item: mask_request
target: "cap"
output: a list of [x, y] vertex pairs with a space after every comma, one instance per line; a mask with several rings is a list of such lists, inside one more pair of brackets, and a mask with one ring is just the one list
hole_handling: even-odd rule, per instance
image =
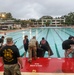
[[6, 40], [8, 41], [6, 42], [10, 42], [13, 41], [12, 37], [8, 37]]
[[70, 39], [74, 38], [74, 36], [69, 36], [68, 40], [69, 39]]

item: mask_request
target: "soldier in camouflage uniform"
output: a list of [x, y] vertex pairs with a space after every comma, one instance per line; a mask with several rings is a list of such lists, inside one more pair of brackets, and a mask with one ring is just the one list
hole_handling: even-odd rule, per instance
[[[29, 49], [28, 49], [28, 52], [29, 52], [29, 57], [28, 60], [31, 63], [32, 62], [32, 55], [34, 55], [34, 59], [36, 59], [37, 58], [37, 44], [39, 43], [37, 42], [36, 37], [34, 35], [33, 38], [29, 41]], [[32, 51], [33, 51], [33, 52]], [[33, 53], [33, 54], [32, 53]]]
[[[4, 75], [21, 75], [20, 69], [20, 65], [22, 69], [23, 68], [21, 59], [18, 48], [15, 46], [11, 37], [9, 37], [8, 39], [7, 37], [6, 45], [1, 49], [0, 54], [1, 59], [2, 58], [4, 65]], [[18, 63], [19, 61], [19, 65]]]

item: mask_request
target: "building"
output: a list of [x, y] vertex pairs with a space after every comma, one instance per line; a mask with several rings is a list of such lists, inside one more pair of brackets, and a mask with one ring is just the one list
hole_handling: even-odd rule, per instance
[[16, 29], [20, 29], [21, 28], [21, 24], [15, 23], [14, 20], [4, 20], [2, 21], [1, 19], [0, 24], [0, 28], [1, 30], [5, 30]]
[[48, 21], [49, 26], [61, 26], [64, 21], [65, 23], [65, 17], [64, 19], [60, 18], [54, 18], [52, 19], [41, 19], [42, 26], [43, 25], [45, 25]]
[[64, 22], [65, 24], [65, 18], [53, 18], [49, 19], [44, 17], [45, 18], [42, 18], [38, 21], [33, 22], [33, 27], [37, 27], [38, 25], [38, 27], [43, 26], [62, 26], [63, 24]]

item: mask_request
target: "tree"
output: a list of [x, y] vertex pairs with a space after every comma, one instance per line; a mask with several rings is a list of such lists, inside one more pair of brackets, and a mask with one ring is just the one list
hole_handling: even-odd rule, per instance
[[43, 16], [39, 19], [53, 19], [53, 17], [49, 16]]
[[48, 21], [44, 23], [46, 24], [44, 25], [49, 26], [50, 25], [50, 21]]
[[12, 19], [13, 18], [11, 13], [6, 13], [6, 19]]
[[67, 13], [69, 14], [67, 15], [62, 16], [65, 18], [65, 24], [70, 25], [74, 25], [74, 12], [69, 12], [71, 13]]

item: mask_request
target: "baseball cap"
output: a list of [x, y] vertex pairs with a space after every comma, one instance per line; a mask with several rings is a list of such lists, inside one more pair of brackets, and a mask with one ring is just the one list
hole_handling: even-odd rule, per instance
[[14, 40], [13, 39], [12, 37], [8, 37], [6, 40], [8, 41], [6, 42], [10, 42]]

